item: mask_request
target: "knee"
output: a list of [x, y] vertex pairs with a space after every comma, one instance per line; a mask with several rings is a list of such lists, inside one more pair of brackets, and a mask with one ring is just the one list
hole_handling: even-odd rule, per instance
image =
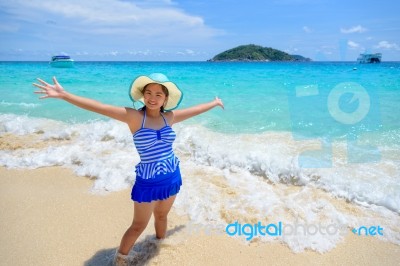
[[134, 223], [130, 226], [129, 230], [138, 234], [141, 234], [145, 229], [147, 224], [139, 222], [132, 222]]

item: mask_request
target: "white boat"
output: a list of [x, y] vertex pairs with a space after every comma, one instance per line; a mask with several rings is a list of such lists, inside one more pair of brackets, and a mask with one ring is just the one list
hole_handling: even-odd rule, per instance
[[50, 64], [52, 67], [65, 68], [69, 68], [74, 67], [74, 61], [70, 56], [64, 55], [55, 55], [57, 56], [52, 56]]
[[380, 53], [376, 53], [374, 54], [360, 54], [358, 58], [357, 59], [358, 63], [379, 63], [381, 62], [382, 54]]

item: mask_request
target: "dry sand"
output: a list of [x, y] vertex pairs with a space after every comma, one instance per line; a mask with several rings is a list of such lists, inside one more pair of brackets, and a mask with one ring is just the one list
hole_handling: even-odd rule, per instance
[[[113, 192], [105, 195], [91, 194], [90, 190], [93, 180], [75, 176], [71, 170], [58, 167], [31, 170], [16, 170], [0, 168], [0, 204], [1, 208], [0, 231], [0, 265], [110, 265], [110, 260], [119, 244], [122, 235], [131, 222], [133, 209], [133, 204], [130, 200], [130, 191]], [[144, 253], [141, 264], [158, 265], [310, 265], [398, 265], [400, 250], [399, 246], [370, 237], [363, 237], [349, 234], [343, 243], [338, 244], [336, 248], [327, 253], [321, 254], [310, 251], [296, 254], [283, 244], [255, 242], [248, 244], [239, 239], [235, 239], [225, 235], [187, 234], [188, 221], [185, 217], [177, 216], [173, 209], [169, 217], [168, 238], [161, 243], [155, 244], [148, 240], [155, 236], [152, 220], [134, 248]]]

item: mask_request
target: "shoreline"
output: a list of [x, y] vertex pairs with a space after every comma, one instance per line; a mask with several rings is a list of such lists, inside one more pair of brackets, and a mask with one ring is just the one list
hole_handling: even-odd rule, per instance
[[[31, 170], [25, 169], [7, 169], [0, 166], [0, 204], [2, 212], [0, 229], [1, 241], [0, 255], [2, 259], [1, 265], [108, 265], [119, 244], [120, 239], [131, 222], [133, 207], [130, 197], [130, 190], [109, 193], [102, 195], [89, 193], [94, 180], [74, 175], [72, 170], [60, 167], [48, 167]], [[254, 265], [361, 265], [397, 265], [400, 252], [400, 246], [371, 237], [348, 234], [334, 249], [322, 254], [312, 251], [294, 253], [285, 245], [277, 242], [267, 243], [259, 241], [246, 242], [224, 235], [189, 234], [186, 229], [189, 222], [186, 217], [177, 215], [174, 206], [169, 216], [168, 237], [160, 243], [154, 244], [151, 240], [154, 235], [153, 220], [150, 221], [145, 231], [139, 239], [134, 249], [143, 253], [142, 262], [151, 265], [163, 265], [178, 264], [203, 265], [205, 260], [210, 265], [242, 265], [250, 262]]]

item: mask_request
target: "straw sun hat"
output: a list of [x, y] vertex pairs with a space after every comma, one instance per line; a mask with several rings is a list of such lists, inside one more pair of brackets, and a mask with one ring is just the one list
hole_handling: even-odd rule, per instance
[[129, 90], [129, 96], [134, 103], [138, 101], [144, 104], [143, 89], [147, 84], [153, 83], [160, 84], [164, 86], [168, 89], [168, 94], [169, 94], [167, 102], [164, 108], [167, 111], [175, 109], [178, 107], [183, 97], [182, 91], [162, 73], [153, 73], [147, 76], [140, 76], [135, 79], [132, 83]]

